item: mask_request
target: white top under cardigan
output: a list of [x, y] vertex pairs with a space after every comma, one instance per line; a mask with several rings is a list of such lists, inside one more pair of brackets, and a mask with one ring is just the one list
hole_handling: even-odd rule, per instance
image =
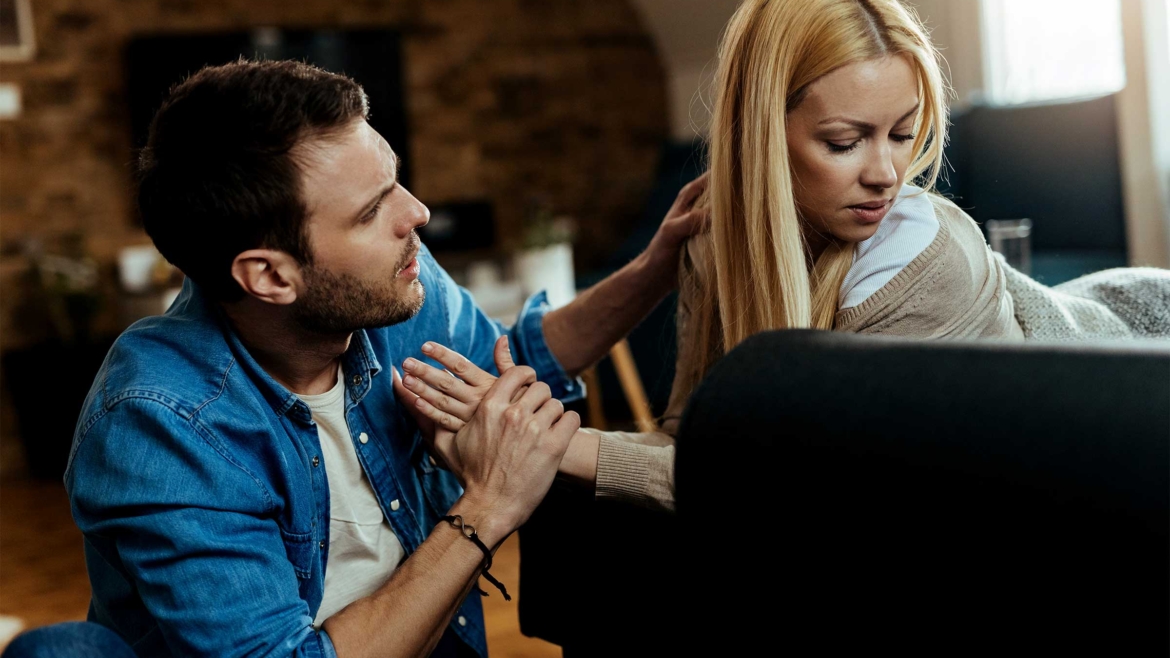
[[843, 282], [840, 293], [840, 309], [852, 308], [861, 304], [890, 281], [931, 244], [939, 231], [939, 221], [928, 195], [920, 188], [906, 184], [872, 237], [856, 245], [853, 263]]

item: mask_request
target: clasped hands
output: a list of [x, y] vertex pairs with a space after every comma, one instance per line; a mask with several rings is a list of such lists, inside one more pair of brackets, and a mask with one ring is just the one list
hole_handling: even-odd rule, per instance
[[549, 386], [537, 380], [533, 369], [513, 363], [506, 336], [497, 341], [493, 357], [502, 376], [498, 378], [473, 365], [466, 357], [431, 341], [423, 346], [423, 352], [443, 365], [445, 371], [410, 358], [403, 365], [404, 375], [393, 372], [393, 387], [400, 402], [410, 411], [430, 446], [432, 455], [459, 479], [467, 494], [478, 498], [487, 506], [506, 511], [510, 522], [517, 526], [523, 523], [550, 488], [569, 444], [581, 421], [576, 412], [566, 412], [561, 402], [553, 398]]
[[[511, 355], [506, 336], [501, 336], [495, 345], [494, 358], [500, 374], [513, 373], [506, 378], [491, 375], [460, 354], [434, 342], [424, 344], [421, 351], [447, 368], [442, 370], [412, 358], [403, 363], [404, 376], [394, 373], [394, 387], [400, 402], [409, 410], [433, 449], [435, 457], [456, 474], [462, 473], [467, 448], [459, 433], [474, 421], [481, 404], [495, 388], [498, 395], [492, 398], [498, 404], [492, 410], [485, 407], [479, 422], [486, 423], [489, 416], [511, 416], [510, 420], [526, 425], [525, 429], [532, 432], [548, 430], [564, 413], [563, 405], [552, 397], [550, 387], [536, 379], [535, 370], [526, 366], [516, 366]], [[475, 432], [466, 431], [464, 437]]]

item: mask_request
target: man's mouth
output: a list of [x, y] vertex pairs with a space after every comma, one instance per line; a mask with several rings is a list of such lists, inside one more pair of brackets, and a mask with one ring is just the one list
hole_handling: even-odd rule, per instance
[[401, 277], [414, 278], [418, 276], [420, 270], [420, 266], [417, 258], [418, 250], [405, 265], [396, 272], [396, 277]]

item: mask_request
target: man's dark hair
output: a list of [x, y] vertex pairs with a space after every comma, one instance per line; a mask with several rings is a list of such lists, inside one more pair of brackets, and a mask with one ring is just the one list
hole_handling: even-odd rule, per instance
[[240, 61], [222, 66], [205, 67], [172, 89], [151, 123], [147, 144], [140, 154], [138, 203], [145, 227], [161, 254], [214, 297], [224, 301], [237, 301], [244, 293], [231, 275], [231, 264], [237, 255], [254, 247], [282, 250], [304, 265], [313, 261], [305, 224], [307, 208], [302, 196], [301, 172], [292, 150], [304, 139], [325, 136], [368, 114], [368, 100], [362, 88], [354, 80], [297, 61]]

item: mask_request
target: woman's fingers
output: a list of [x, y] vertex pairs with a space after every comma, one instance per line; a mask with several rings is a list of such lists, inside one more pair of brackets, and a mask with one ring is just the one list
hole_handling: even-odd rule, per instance
[[438, 409], [410, 390], [396, 369], [392, 367], [392, 386], [400, 402], [408, 411], [420, 427], [426, 430], [427, 438], [434, 440], [439, 433], [431, 428], [438, 427], [443, 428], [455, 433], [465, 425], [463, 420]]
[[423, 352], [443, 365], [449, 372], [454, 374], [459, 379], [473, 386], [490, 386], [495, 377], [481, 369], [461, 354], [434, 342], [427, 342], [422, 347]]
[[478, 401], [474, 404], [467, 404], [431, 387], [420, 379], [412, 375], [407, 375], [403, 381], [403, 385], [418, 398], [423, 400], [439, 411], [452, 415], [464, 422], [469, 421], [478, 405]]
[[404, 382], [411, 376], [421, 380], [432, 388], [464, 404], [473, 404], [477, 403], [482, 394], [476, 392], [475, 388], [449, 371], [439, 369], [412, 358], [408, 358], [403, 362]]
[[[417, 397], [412, 405], [414, 411], [424, 416], [437, 426], [447, 430], [452, 433], [456, 433], [464, 427], [465, 421], [452, 414], [440, 410], [421, 397]], [[438, 432], [436, 432], [436, 438], [438, 438]]]
[[495, 345], [494, 352], [494, 360], [498, 370], [501, 374], [515, 366], [511, 353], [507, 334], [500, 336]]

